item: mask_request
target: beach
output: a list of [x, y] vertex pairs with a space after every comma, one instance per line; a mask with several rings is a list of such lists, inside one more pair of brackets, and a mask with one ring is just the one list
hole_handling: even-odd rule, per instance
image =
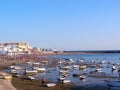
[[[58, 64], [59, 66], [58, 62], [62, 59], [60, 58], [64, 58], [69, 56], [65, 54], [59, 55], [40, 55], [36, 54], [38, 55], [24, 55], [16, 56], [16, 58], [12, 57], [6, 57], [5, 55], [4, 60], [2, 55], [1, 57], [0, 68], [2, 72], [6, 70], [9, 70], [10, 66], [27, 66], [25, 65], [30, 66], [25, 62], [33, 62], [33, 64], [42, 63], [42, 67], [46, 68], [48, 70], [44, 72], [46, 73], [40, 73], [33, 75], [35, 74], [31, 75], [34, 76], [38, 77], [34, 80], [27, 79], [29, 75], [16, 76], [15, 74], [10, 74], [13, 76], [12, 81], [9, 81], [2, 79], [1, 80], [2, 85], [1, 88], [4, 88], [5, 85], [6, 89], [2, 89], [5, 90], [7, 90], [7, 88], [12, 88], [19, 90], [55, 90], [80, 90], [96, 90], [96, 88], [99, 90], [109, 90], [107, 89], [112, 87], [109, 87], [108, 82], [113, 82], [115, 83], [119, 81], [119, 76], [116, 71], [113, 72], [113, 76], [110, 75], [105, 73], [106, 72], [92, 72], [89, 70], [94, 70], [94, 67], [97, 67], [95, 66], [100, 64], [95, 64], [93, 63], [87, 62], [79, 63], [76, 61], [78, 63], [71, 64], [67, 63], [65, 64], [64, 62], [63, 66], [68, 65], [70, 65], [70, 68], [69, 75], [71, 75], [66, 78], [71, 79], [71, 83], [69, 84], [64, 84], [60, 82], [58, 82], [57, 78], [59, 74], [58, 71], [59, 71]], [[87, 77], [85, 81], [79, 80], [78, 77], [73, 77], [73, 74], [77, 73], [75, 72], [80, 72], [85, 74]], [[87, 65], [87, 70], [85, 71], [78, 70], [73, 68], [73, 67], [71, 66], [75, 64], [82, 65]], [[46, 87], [46, 84], [52, 82], [56, 83], [56, 86], [50, 88]], [[45, 75], [46, 80], [45, 85], [42, 85], [42, 77]], [[106, 69], [110, 70], [110, 68], [106, 66], [105, 67], [103, 63], [102, 65], [104, 66], [100, 66], [102, 69], [106, 71]], [[85, 55], [83, 54], [81, 54], [80, 57]], [[84, 54], [87, 56], [90, 54]], [[119, 87], [116, 89], [119, 90]], [[108, 89], [111, 90], [115, 90], [113, 89]], [[89, 55], [93, 55], [95, 54], [91, 54]], [[101, 55], [105, 57], [107, 56]], [[99, 57], [98, 55], [97, 57]], [[47, 61], [47, 65], [46, 63]], [[108, 72], [110, 73], [112, 72]], [[114, 75], [115, 73], [115, 77]], [[110, 55], [111, 57], [111, 54]], [[64, 56], [66, 57], [63, 57]], [[90, 56], [89, 57], [90, 59]], [[35, 66], [36, 68], [36, 65]], [[8, 86], [10, 87], [7, 87]]]

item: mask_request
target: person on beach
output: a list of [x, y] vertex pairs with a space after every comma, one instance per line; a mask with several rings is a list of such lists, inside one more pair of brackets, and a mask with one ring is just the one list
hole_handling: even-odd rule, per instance
[[45, 78], [42, 78], [42, 83], [41, 81], [42, 87], [45, 83]]
[[120, 68], [118, 71], [119, 77], [120, 79]]

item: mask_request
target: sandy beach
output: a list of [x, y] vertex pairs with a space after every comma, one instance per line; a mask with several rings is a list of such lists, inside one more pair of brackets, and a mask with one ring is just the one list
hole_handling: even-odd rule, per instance
[[2, 79], [0, 79], [0, 90], [16, 90], [16, 89], [11, 83], [11, 81]]
[[4, 77], [9, 75], [9, 74], [4, 72], [0, 72], [0, 90], [16, 90], [16, 88], [11, 84], [11, 80], [8, 80], [4, 79]]

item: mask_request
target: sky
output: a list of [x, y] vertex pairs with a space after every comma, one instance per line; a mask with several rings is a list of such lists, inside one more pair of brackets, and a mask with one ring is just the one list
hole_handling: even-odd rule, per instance
[[49, 48], [50, 48], [58, 50], [120, 50], [120, 0], [0, 0], [0, 41], [1, 43], [6, 42], [21, 42], [25, 41], [29, 43], [32, 47]]

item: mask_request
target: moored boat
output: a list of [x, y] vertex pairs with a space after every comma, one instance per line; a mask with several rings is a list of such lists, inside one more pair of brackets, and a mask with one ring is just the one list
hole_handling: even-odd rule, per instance
[[117, 66], [112, 66], [112, 70], [117, 70]]
[[80, 63], [84, 62], [84, 59], [79, 59], [78, 62], [82, 62]]
[[58, 78], [61, 82], [61, 80], [65, 80], [65, 76], [59, 76]]
[[45, 85], [48, 87], [52, 87], [56, 85], [55, 83], [49, 83]]
[[63, 83], [70, 83], [70, 80], [63, 80]]
[[28, 76], [28, 77], [30, 80], [34, 80], [36, 78], [32, 76]]
[[37, 70], [27, 70], [24, 72], [29, 73], [37, 73]]
[[73, 68], [79, 68], [81, 66], [77, 65], [73, 65]]
[[70, 69], [70, 66], [63, 66], [62, 69]]
[[58, 72], [63, 73], [68, 73], [68, 70], [61, 70]]
[[100, 68], [96, 68], [96, 70], [94, 71], [98, 72], [102, 72], [102, 69]]
[[80, 79], [85, 79], [86, 77], [86, 75], [80, 75]]
[[86, 69], [88, 67], [86, 65], [82, 65], [78, 68], [82, 69]]

